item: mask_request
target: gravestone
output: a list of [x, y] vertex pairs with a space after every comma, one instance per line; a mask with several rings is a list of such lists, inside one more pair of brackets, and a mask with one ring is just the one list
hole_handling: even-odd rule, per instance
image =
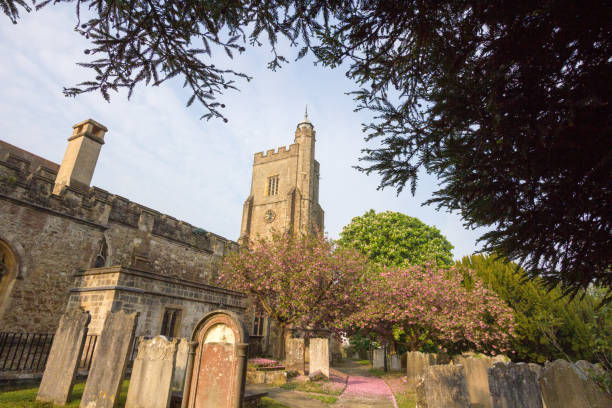
[[544, 402], [548, 408], [568, 408], [572, 407], [605, 408], [612, 407], [612, 398], [598, 387], [591, 378], [575, 365], [564, 360], [557, 360], [545, 366], [539, 378], [539, 382]]
[[304, 339], [302, 338], [291, 338], [287, 340], [286, 355], [286, 360], [285, 364], [286, 370], [291, 371], [297, 371], [301, 374], [304, 374], [305, 367], [304, 354], [305, 354]]
[[73, 309], [61, 316], [58, 328], [55, 334], [37, 396], [37, 401], [46, 402], [52, 402], [59, 405], [63, 405], [69, 402], [76, 372], [87, 334], [87, 327], [90, 320], [90, 314]]
[[501, 363], [497, 362], [488, 371], [489, 385], [493, 408], [543, 408], [542, 397], [538, 383], [536, 370], [530, 364], [520, 363], [516, 364], [512, 363]]
[[424, 376], [430, 366], [435, 365], [435, 356], [432, 354], [414, 351], [406, 353], [407, 382], [408, 387], [412, 390], [414, 390], [419, 382], [420, 377]]
[[445, 352], [440, 352], [436, 354], [435, 355], [435, 362], [431, 365], [443, 365], [448, 364], [451, 362], [451, 358], [449, 354]]
[[237, 408], [242, 407], [245, 387], [248, 347], [248, 335], [241, 320], [234, 312], [218, 310], [210, 313], [200, 320], [193, 331], [192, 340], [195, 350], [190, 351], [182, 408]]
[[373, 352], [373, 367], [374, 369], [385, 370], [385, 350], [383, 349], [374, 349]]
[[457, 365], [463, 365], [471, 403], [474, 408], [491, 408], [492, 401], [489, 389], [488, 369], [493, 366], [493, 360], [487, 357], [480, 355], [476, 357], [468, 357], [460, 355], [453, 357], [453, 363]]
[[189, 340], [183, 337], [178, 344], [174, 371], [172, 381], [172, 391], [182, 391], [184, 388], [185, 378], [188, 360], [189, 351], [190, 349]]
[[309, 374], [311, 376], [319, 372], [329, 378], [329, 342], [327, 338], [311, 338], [309, 347], [310, 351]]
[[177, 350], [178, 339], [170, 341], [165, 336], [157, 336], [149, 340], [141, 338], [138, 347], [138, 353], [133, 366], [125, 408], [168, 408], [172, 394], [171, 388]]
[[465, 377], [463, 366], [459, 365], [436, 365], [429, 367], [416, 388], [417, 394], [417, 407], [438, 408], [470, 408], [469, 394]]
[[402, 371], [401, 363], [401, 359], [400, 355], [396, 354], [391, 354], [389, 360], [389, 366], [390, 371], [392, 371], [397, 372]]
[[137, 312], [128, 313], [120, 311], [108, 313], [103, 328], [97, 343], [93, 358], [93, 362], [87, 379], [80, 406], [82, 408], [113, 408], [116, 402], [129, 358], [132, 351], [137, 318]]

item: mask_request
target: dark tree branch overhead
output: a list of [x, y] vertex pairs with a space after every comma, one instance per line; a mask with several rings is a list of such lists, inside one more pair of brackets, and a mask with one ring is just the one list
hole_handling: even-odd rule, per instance
[[[491, 226], [494, 230], [481, 236], [486, 250], [497, 252], [521, 263], [533, 275], [541, 275], [552, 285], [563, 284], [567, 293], [574, 294], [593, 283], [612, 289], [612, 105], [612, 8], [604, 2], [567, 0], [531, 1], [501, 0], [410, 0], [231, 0], [227, 1], [97, 0], [55, 0], [76, 3], [80, 9], [88, 8], [94, 18], [79, 23], [78, 31], [92, 42], [86, 53], [95, 57], [82, 65], [95, 71], [95, 79], [65, 90], [66, 95], [98, 90], [108, 99], [110, 90], [127, 89], [129, 96], [139, 83], [157, 85], [174, 76], [181, 76], [192, 91], [188, 106], [197, 99], [206, 109], [203, 118], [223, 117], [218, 97], [225, 89], [236, 89], [235, 79], [249, 79], [248, 75], [215, 66], [211, 61], [214, 48], [230, 55], [267, 40], [272, 50], [271, 70], [288, 60], [277, 52], [278, 40], [284, 38], [299, 48], [298, 59], [311, 51], [319, 62], [334, 68], [346, 62], [347, 75], [361, 88], [353, 93], [359, 108], [374, 112], [374, 120], [364, 127], [372, 147], [364, 151], [362, 171], [380, 173], [382, 187], [415, 189], [420, 170], [439, 176], [442, 186], [428, 203], [460, 213], [468, 227]], [[25, 0], [0, 0], [0, 7], [13, 22], [28, 5]]]

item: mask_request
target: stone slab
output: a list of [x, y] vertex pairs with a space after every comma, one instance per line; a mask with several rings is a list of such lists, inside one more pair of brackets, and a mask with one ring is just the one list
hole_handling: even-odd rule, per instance
[[436, 408], [471, 408], [466, 380], [463, 366], [459, 365], [436, 365], [428, 368], [425, 374], [417, 386], [417, 407]]
[[598, 387], [580, 368], [575, 365], [564, 360], [557, 360], [545, 366], [539, 378], [540, 387], [545, 405], [549, 408], [568, 408], [572, 407], [599, 408], [608, 408], [612, 407], [612, 398]]
[[492, 401], [489, 389], [488, 369], [493, 366], [493, 360], [485, 356], [480, 355], [475, 357], [458, 355], [453, 357], [453, 363], [457, 365], [462, 365], [466, 376], [466, 380], [471, 403], [474, 408], [492, 408]]
[[374, 349], [373, 352], [373, 358], [372, 362], [373, 366], [374, 369], [385, 370], [385, 350], [383, 349]]
[[248, 335], [240, 318], [232, 312], [222, 310], [218, 310], [205, 315], [195, 327], [192, 337], [192, 343], [196, 348], [194, 354], [190, 352], [190, 356], [184, 394], [184, 406], [191, 408], [231, 408], [240, 407], [244, 396], [246, 376], [248, 348]]
[[398, 372], [402, 371], [401, 360], [401, 359], [400, 355], [396, 354], [392, 354], [389, 358], [389, 370], [394, 372]]
[[419, 382], [420, 378], [424, 376], [430, 366], [434, 365], [436, 360], [436, 355], [414, 351], [406, 353], [407, 384], [410, 389], [414, 390]]
[[185, 338], [181, 338], [177, 346], [177, 352], [175, 362], [175, 366], [172, 381], [172, 387], [173, 391], [182, 391], [184, 388], [185, 378], [188, 360], [189, 350], [189, 340]]
[[72, 310], [61, 316], [53, 341], [37, 396], [37, 401], [46, 402], [52, 402], [59, 405], [63, 405], [69, 402], [80, 357], [82, 353], [87, 333], [87, 327], [91, 317], [88, 313], [77, 310]]
[[537, 370], [532, 367], [532, 364], [518, 363], [502, 363], [496, 362], [494, 366], [488, 369], [489, 386], [493, 408], [543, 408], [542, 398], [537, 378]]
[[170, 402], [172, 390], [171, 389], [178, 343], [177, 339], [170, 341], [165, 336], [157, 336], [149, 340], [141, 338], [138, 345], [138, 353], [133, 365], [125, 408], [168, 408]]
[[94, 353], [93, 362], [88, 377], [80, 404], [80, 408], [111, 408], [115, 406], [128, 361], [132, 350], [137, 319], [137, 312], [127, 313], [123, 311], [108, 313]]
[[329, 342], [327, 338], [311, 338], [310, 341], [309, 351], [310, 355], [309, 370], [309, 375], [313, 376], [312, 375], [319, 372], [329, 378]]
[[292, 371], [297, 371], [301, 374], [303, 374], [305, 369], [305, 364], [304, 357], [305, 351], [304, 338], [291, 338], [287, 340], [286, 351], [286, 359], [285, 366], [287, 370]]

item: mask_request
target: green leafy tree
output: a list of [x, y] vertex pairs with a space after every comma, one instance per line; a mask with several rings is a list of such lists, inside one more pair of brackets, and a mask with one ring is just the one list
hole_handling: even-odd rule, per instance
[[512, 263], [507, 263], [492, 256], [482, 255], [472, 255], [461, 260], [456, 265], [470, 269], [483, 281], [485, 286], [497, 293], [512, 308], [515, 321], [514, 335], [511, 341], [511, 347], [516, 353], [512, 358], [516, 360], [542, 363], [547, 360], [561, 358], [572, 360], [604, 361], [612, 355], [612, 307], [609, 303], [598, 308], [604, 295], [600, 290], [591, 289], [572, 300], [562, 297], [562, 291], [557, 288], [547, 291], [540, 279], [529, 279], [524, 271]]
[[345, 226], [340, 234], [338, 245], [355, 249], [364, 254], [372, 261], [380, 265], [395, 266], [423, 265], [428, 262], [434, 262], [439, 266], [449, 266], [453, 263], [452, 252], [453, 247], [437, 228], [426, 225], [418, 219], [396, 212], [389, 211], [377, 213], [373, 210], [369, 210], [362, 216], [353, 218], [349, 224]]

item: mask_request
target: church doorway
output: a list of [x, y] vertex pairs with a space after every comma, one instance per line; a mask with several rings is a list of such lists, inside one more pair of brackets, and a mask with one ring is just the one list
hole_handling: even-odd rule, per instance
[[0, 240], [0, 320], [1, 320], [8, 305], [11, 290], [16, 279], [17, 263], [15, 255], [11, 248], [4, 241]]

